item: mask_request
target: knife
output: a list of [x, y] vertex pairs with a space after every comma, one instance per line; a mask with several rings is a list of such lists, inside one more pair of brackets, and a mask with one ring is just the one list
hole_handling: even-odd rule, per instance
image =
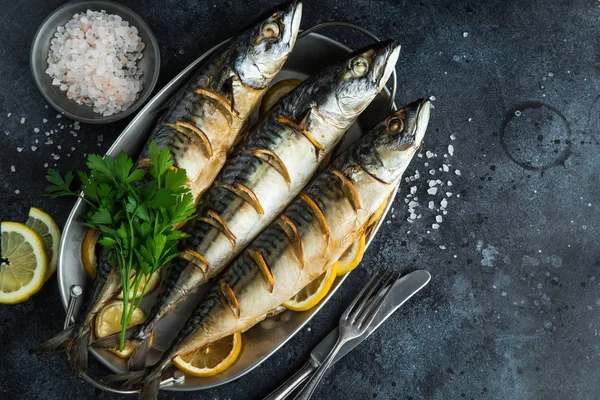
[[[408, 274], [397, 280], [389, 296], [383, 304], [371, 325], [364, 334], [346, 343], [340, 350], [333, 361], [334, 364], [359, 344], [378, 328], [382, 323], [410, 298], [428, 284], [432, 276], [426, 270], [418, 270]], [[327, 356], [336, 343], [338, 336], [338, 328], [336, 327], [314, 348], [310, 354], [310, 358], [300, 370], [270, 394], [263, 400], [280, 400], [284, 399], [289, 395], [313, 373]]]

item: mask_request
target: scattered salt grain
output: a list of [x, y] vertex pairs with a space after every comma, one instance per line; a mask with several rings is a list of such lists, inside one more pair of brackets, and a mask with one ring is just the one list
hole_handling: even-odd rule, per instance
[[438, 189], [435, 187], [433, 187], [427, 190], [428, 194], [433, 195], [435, 195], [436, 194]]
[[43, 123], [47, 123], [48, 121], [45, 117], [42, 121]]
[[48, 163], [44, 163], [43, 167], [44, 165], [44, 168], [48, 168], [49, 164]]
[[448, 172], [449, 170], [449, 168], [447, 164], [443, 164], [442, 167], [442, 168], [444, 172]]
[[515, 112], [515, 116], [520, 117], [522, 115], [521, 111], [517, 110]]
[[448, 153], [451, 157], [452, 155], [453, 157], [454, 151], [453, 145], [449, 144], [451, 145], [448, 145]]
[[451, 197], [452, 196], [452, 192], [446, 192], [446, 196], [449, 197]]
[[429, 100], [431, 101], [435, 101], [436, 99], [436, 97], [434, 96], [430, 96]]
[[20, 190], [18, 189], [16, 189], [15, 192], [15, 194], [20, 194]]
[[437, 181], [435, 180], [430, 180], [428, 181], [429, 187], [434, 187], [437, 183]]
[[469, 33], [468, 32], [464, 32], [463, 35], [463, 37], [466, 37], [464, 38], [468, 37]]
[[435, 223], [433, 225], [432, 223], [432, 228], [435, 229], [439, 229], [439, 224]]
[[437, 215], [436, 218], [436, 222], [438, 223], [442, 223], [443, 219], [444, 218], [440, 215]]
[[19, 147], [17, 147], [17, 151], [20, 152], [24, 151], [23, 150], [23, 148]]
[[440, 245], [439, 248], [443, 250], [447, 249], [446, 248], [446, 246], [442, 245]]
[[419, 206], [419, 203], [414, 201], [410, 201], [412, 202], [409, 202], [409, 208], [413, 208], [414, 210], [414, 208]]
[[8, 113], [7, 116], [9, 119], [11, 117], [12, 113]]
[[62, 115], [58, 114], [56, 116], [57, 120], [58, 119], [62, 118]]
[[413, 194], [415, 194], [417, 192], [417, 188], [416, 186], [412, 186], [410, 189], [410, 193]]
[[429, 201], [428, 208], [433, 210], [434, 208], [435, 210], [435, 206], [434, 201]]
[[[145, 46], [140, 37], [137, 29], [117, 15], [88, 10], [84, 13], [78, 13], [64, 26], [59, 26], [52, 39], [47, 61], [48, 67], [45, 72], [52, 78], [52, 84], [66, 93], [66, 97], [78, 103], [93, 107], [94, 112], [107, 116], [123, 111], [133, 104], [142, 88], [141, 76], [142, 72], [137, 65]], [[57, 114], [56, 118], [63, 117]]]
[[25, 123], [26, 119], [27, 118], [23, 117], [20, 119], [20, 123], [23, 124]]
[[37, 149], [37, 147], [35, 146], [31, 146], [31, 150], [35, 152]]
[[457, 169], [456, 171], [455, 169], [455, 174], [459, 176], [461, 176], [461, 171]]
[[446, 199], [445, 198], [441, 200], [440, 205], [441, 207], [445, 209], [447, 207], [448, 203]]
[[15, 172], [16, 170], [15, 166], [13, 165], [11, 165], [10, 170], [11, 168], [11, 172]]
[[36, 127], [35, 129], [34, 127], [34, 132], [37, 133], [41, 132], [40, 131], [40, 129]]
[[426, 157], [428, 158], [432, 158], [434, 156], [434, 152], [433, 154], [432, 152], [428, 150], [426, 153]]
[[450, 181], [448, 181], [447, 184], [447, 186], [452, 186], [452, 182]]
[[54, 161], [55, 160], [59, 160], [60, 159], [60, 155], [56, 154], [53, 156]]

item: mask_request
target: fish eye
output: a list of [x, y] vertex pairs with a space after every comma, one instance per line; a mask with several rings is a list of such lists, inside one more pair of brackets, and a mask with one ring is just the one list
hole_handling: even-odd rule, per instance
[[396, 117], [391, 119], [388, 123], [388, 128], [391, 132], [396, 133], [398, 133], [402, 131], [404, 127], [404, 123], [402, 119]]
[[273, 38], [278, 37], [280, 32], [280, 28], [278, 24], [274, 22], [268, 22], [262, 25], [262, 34], [264, 38], [269, 39]]
[[358, 56], [351, 61], [351, 67], [352, 75], [357, 78], [359, 78], [363, 76], [367, 73], [369, 68], [369, 64], [367, 59], [361, 56]]

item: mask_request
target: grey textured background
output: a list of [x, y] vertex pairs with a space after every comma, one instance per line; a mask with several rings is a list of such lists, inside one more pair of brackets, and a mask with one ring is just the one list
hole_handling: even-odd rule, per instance
[[[405, 271], [426, 267], [433, 275], [432, 283], [391, 318], [378, 332], [343, 360], [328, 376], [316, 398], [347, 399], [597, 399], [600, 392], [600, 312], [599, 178], [600, 46], [597, 39], [600, 17], [600, 2], [595, 0], [502, 2], [449, 1], [425, 2], [306, 0], [302, 27], [337, 18], [363, 24], [383, 37], [396, 38], [404, 48], [398, 65], [399, 79], [398, 102], [403, 104], [421, 96], [434, 96], [434, 108], [423, 152], [430, 151], [438, 156], [415, 158], [406, 176], [419, 170], [421, 178], [402, 187], [390, 215], [359, 268], [319, 316], [276, 355], [242, 379], [218, 389], [186, 394], [161, 393], [161, 399], [260, 399], [302, 365], [311, 349], [331, 328], [373, 267], [388, 264]], [[33, 82], [28, 66], [30, 43], [39, 24], [62, 1], [0, 1], [0, 144], [0, 220], [23, 220], [32, 204], [50, 212], [62, 227], [73, 202], [44, 199], [44, 163], [57, 164], [62, 171], [84, 167], [83, 153], [104, 152], [129, 121], [103, 126], [83, 126], [75, 138], [65, 130], [53, 136], [53, 145], [44, 145], [44, 132], [57, 127], [56, 112], [46, 107]], [[30, 355], [27, 350], [61, 330], [64, 315], [54, 277], [35, 296], [23, 304], [0, 307], [0, 397], [5, 399], [120, 398], [92, 388], [72, 373], [63, 354], [41, 357]], [[163, 58], [159, 89], [202, 52], [231, 35], [277, 1], [160, 1], [123, 1], [141, 15], [156, 33]], [[439, 204], [445, 192], [451, 192], [440, 229], [431, 228], [438, 212], [428, 208], [429, 200]], [[406, 195], [410, 186], [417, 186], [417, 220], [409, 224]], [[427, 179], [439, 179], [446, 184], [436, 195], [427, 194]], [[354, 47], [360, 41], [357, 37], [332, 30], [330, 34]], [[449, 144], [454, 146], [454, 155], [443, 158]], [[444, 162], [450, 165], [449, 172], [438, 171]]]

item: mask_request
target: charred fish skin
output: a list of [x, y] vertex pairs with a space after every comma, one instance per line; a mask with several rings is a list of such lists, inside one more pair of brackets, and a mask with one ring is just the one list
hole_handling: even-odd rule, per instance
[[[197, 217], [184, 228], [191, 236], [184, 243], [183, 257], [188, 261], [187, 267], [175, 269], [180, 273], [171, 275], [176, 280], [159, 300], [158, 305], [135, 337], [140, 341], [149, 337], [155, 324], [202, 284], [222, 270], [260, 231], [270, 223], [306, 184], [318, 168], [319, 164], [336, 145], [349, 127], [382, 89], [395, 66], [400, 48], [396, 43], [389, 41], [375, 44], [351, 54], [341, 61], [312, 76], [274, 106], [267, 117], [254, 127], [237, 151], [228, 161], [215, 182], [206, 193], [197, 211]], [[141, 360], [137, 364], [139, 353], [145, 351], [137, 347], [129, 363], [131, 368], [143, 367]]]
[[91, 335], [93, 322], [97, 314], [121, 289], [121, 277], [119, 268], [113, 266], [107, 261], [105, 257], [101, 257], [97, 271], [97, 275], [92, 284], [91, 290], [88, 291], [86, 307], [83, 320], [75, 324], [64, 330], [54, 337], [43, 343], [34, 351], [39, 354], [66, 349], [68, 358], [72, 367], [78, 374], [85, 373], [87, 369], [88, 348], [91, 340]]
[[177, 94], [153, 131], [140, 157], [140, 166], [147, 166], [149, 161], [149, 143], [154, 140], [162, 147], [169, 147], [176, 168], [185, 168], [195, 201], [212, 182], [223, 165], [227, 156], [246, 122], [268, 88], [272, 80], [281, 69], [295, 45], [302, 12], [302, 4], [296, 1], [274, 12], [261, 22], [235, 38], [205, 64]]
[[326, 270], [361, 233], [370, 217], [392, 192], [421, 144], [429, 120], [430, 102], [423, 98], [390, 115], [334, 161], [329, 168], [317, 176], [271, 225], [258, 236], [213, 285], [204, 300], [196, 309], [163, 357], [149, 372], [143, 383], [147, 392], [173, 358], [240, 331], [245, 331], [263, 319], [267, 313], [291, 297]]

